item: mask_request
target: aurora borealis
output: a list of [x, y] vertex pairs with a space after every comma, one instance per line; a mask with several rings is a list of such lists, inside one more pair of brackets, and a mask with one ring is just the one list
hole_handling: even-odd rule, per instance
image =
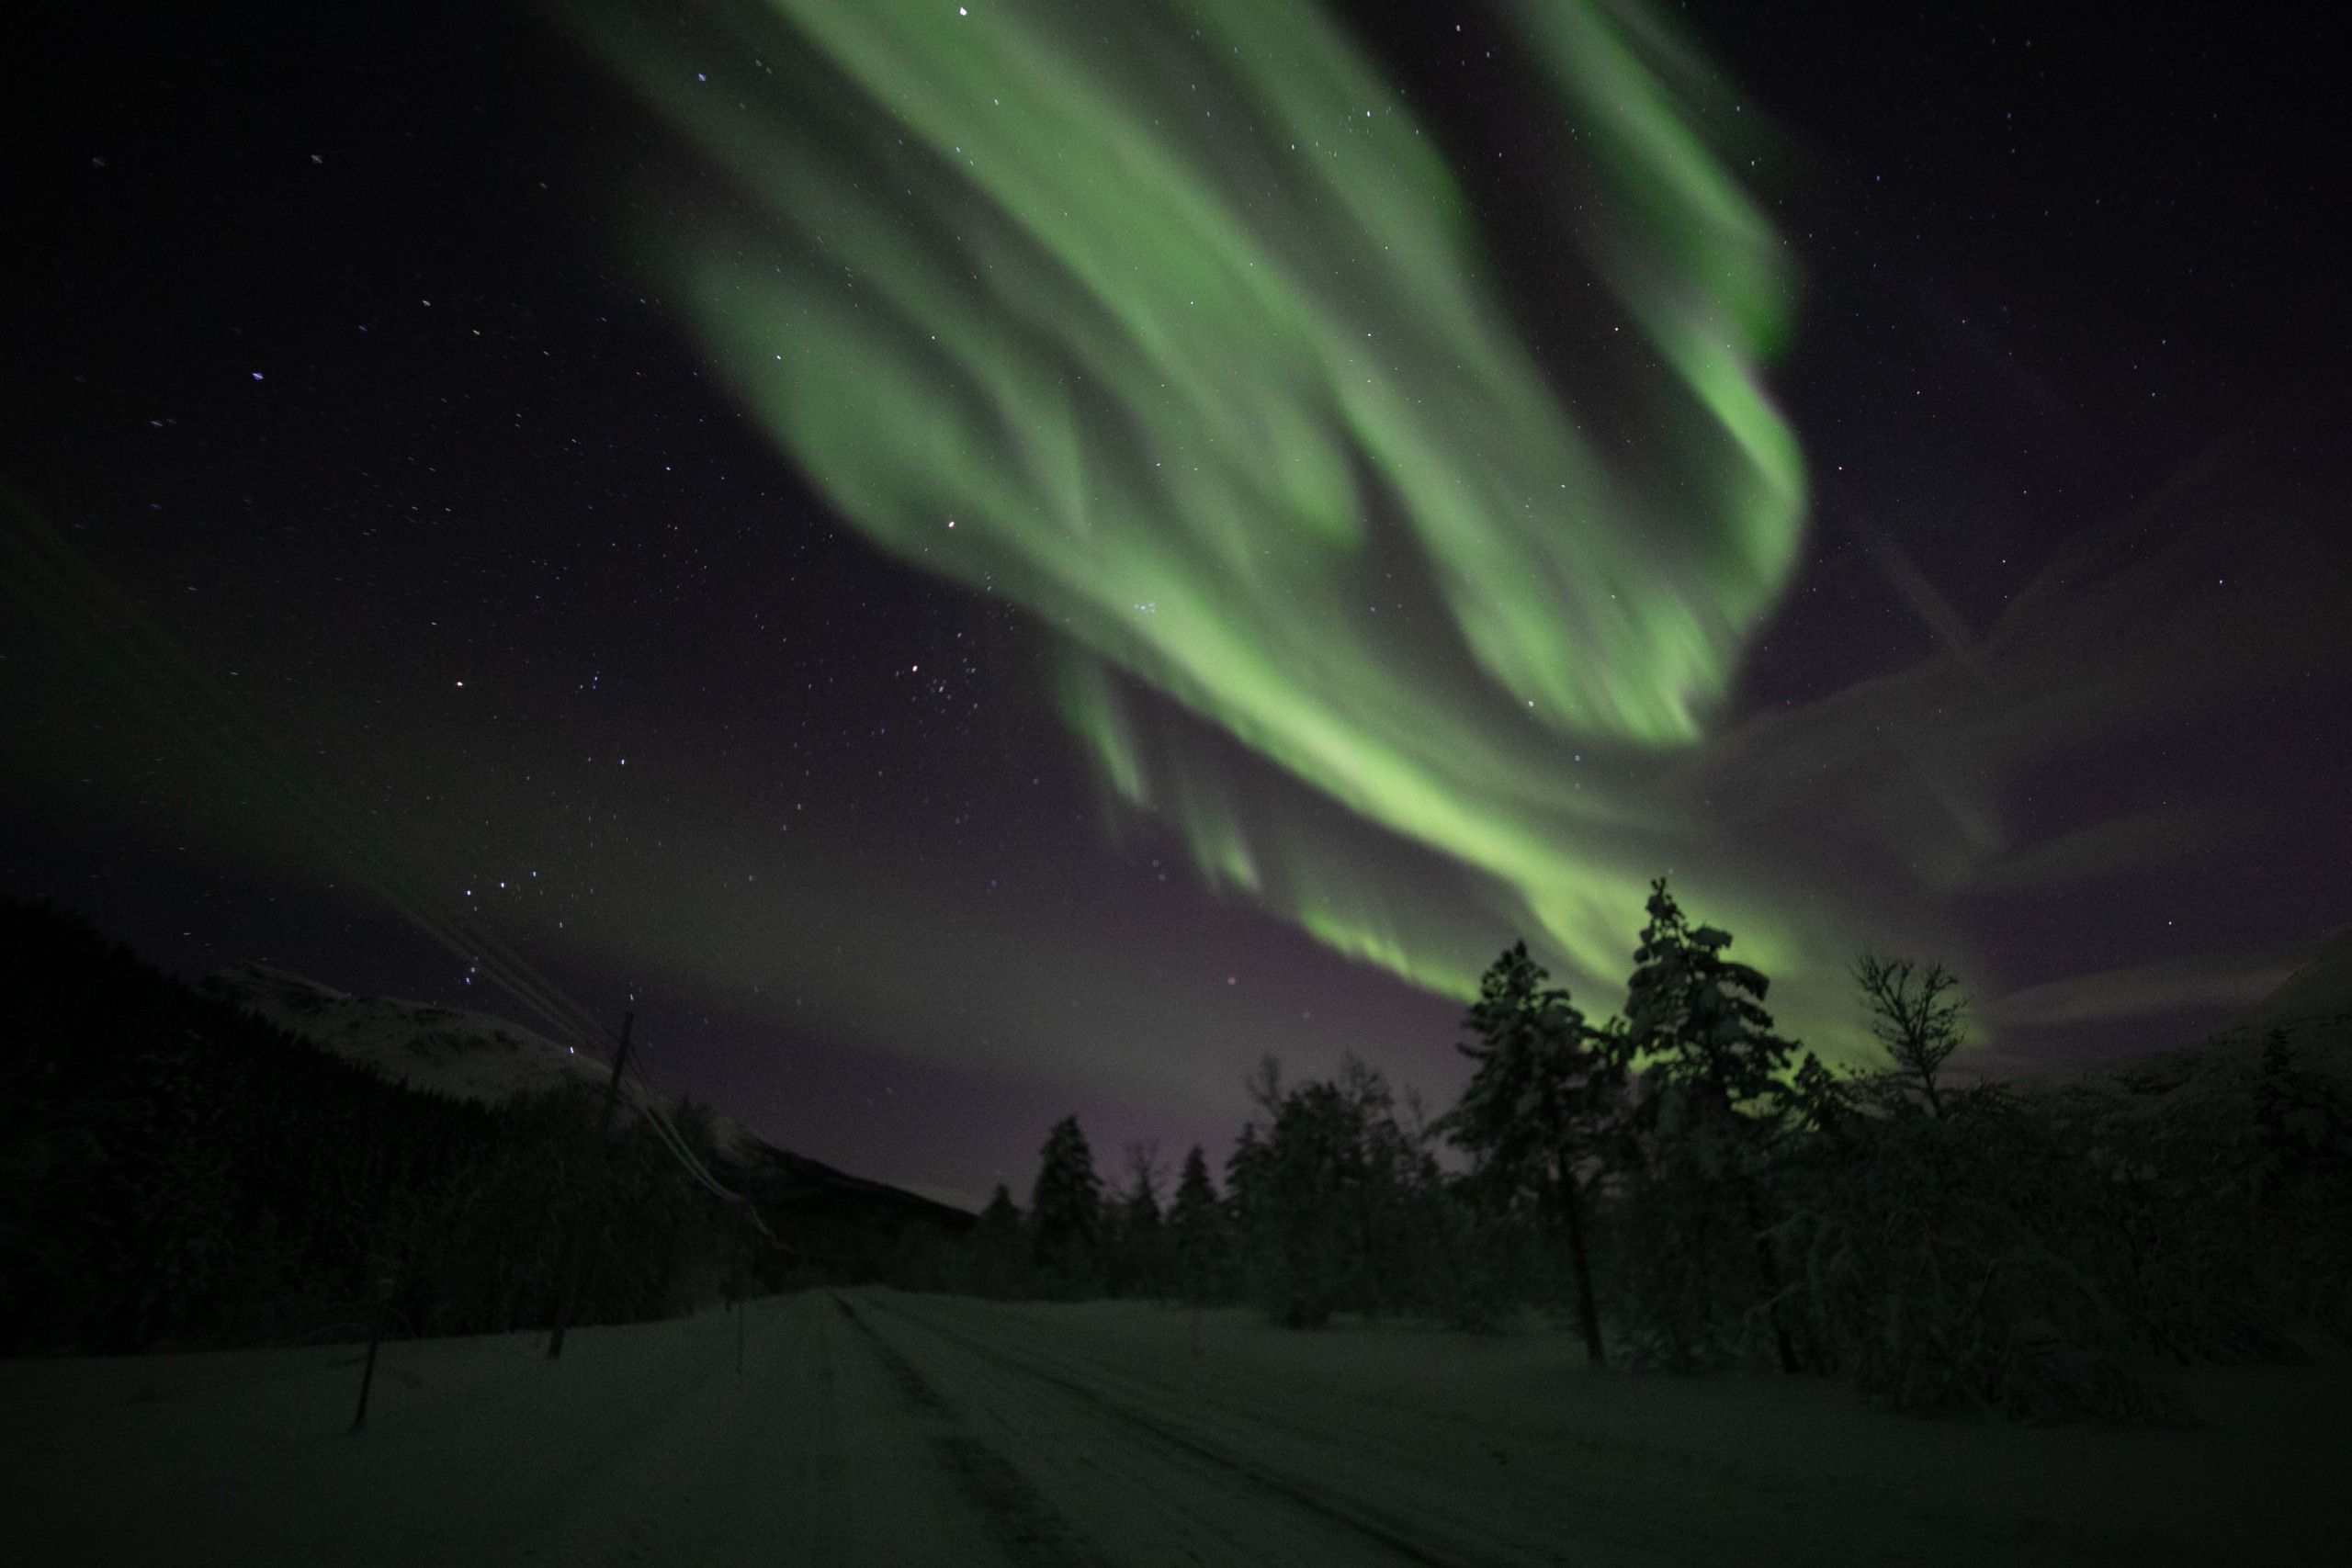
[[1229, 1138], [1258, 1054], [1318, 1073], [1349, 1049], [1443, 1102], [1459, 997], [1500, 946], [1525, 936], [1596, 1014], [1613, 1006], [1647, 880], [1662, 874], [1771, 975], [1782, 1024], [1833, 1056], [1851, 1043], [1841, 968], [1862, 942], [1946, 959], [1971, 986], [1990, 1060], [2007, 1067], [2187, 1037], [2343, 921], [2346, 566], [2337, 414], [2346, 331], [2317, 197], [2275, 175], [2311, 138], [2310, 49], [2143, 23], [2144, 73], [2086, 21], [1601, 4], [596, 4], [368, 17], [256, 8], [218, 24], [50, 22], [13, 199], [54, 243], [19, 255], [0, 369], [0, 478], [127, 607], [113, 632], [13, 598], [0, 664], [7, 889], [55, 897], [188, 973], [260, 956], [341, 987], [503, 1006], [448, 956], [447, 921], [475, 921], [603, 1014], [636, 1000], [650, 1071], [847, 1168], [970, 1194], [1013, 1178], [1051, 1121], [1077, 1109], [1100, 1146]]
[[[1669, 84], [1637, 47], [1649, 22], [1571, 1], [1510, 10], [1584, 155], [1555, 182], [1584, 241], [1583, 310], [1642, 344], [1639, 377], [1589, 364], [1539, 365], [1497, 294], [1466, 198], [1412, 107], [1333, 23], [1310, 7], [1220, 4], [1165, 6], [786, 5], [738, 13], [728, 48], [680, 46], [612, 17], [593, 28], [613, 61], [756, 202], [758, 221], [650, 234], [704, 342], [779, 444], [854, 524], [909, 563], [1014, 598], [1061, 634], [1065, 710], [1121, 797], [1170, 809], [1204, 875], [1252, 895], [1338, 947], [1459, 996], [1500, 932], [1531, 928], [1582, 983], [1606, 985], [1657, 855], [1657, 822], [1627, 785], [1656, 757], [1695, 741], [1724, 699], [1740, 648], [1792, 573], [1804, 520], [1802, 460], [1758, 378], [1762, 355], [1785, 336], [1793, 288], [1781, 242], [1710, 145], [1709, 115], [1729, 118], [1728, 91], [1696, 70]], [[1437, 853], [1466, 874], [1442, 942], [1430, 946], [1347, 858], [1245, 809], [1180, 739], [1148, 746], [1128, 680], [1207, 719], [1368, 822]], [[1634, 451], [1602, 447], [1570, 412], [1575, 400], [1639, 400], [1657, 415]], [[1374, 531], [1394, 535], [1385, 571], [1372, 570]]]

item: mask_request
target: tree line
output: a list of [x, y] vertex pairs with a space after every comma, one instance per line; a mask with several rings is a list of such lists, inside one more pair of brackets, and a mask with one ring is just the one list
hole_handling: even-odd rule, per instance
[[2165, 1403], [2129, 1368], [2151, 1351], [2180, 1360], [2292, 1360], [2312, 1327], [2352, 1340], [2352, 1096], [2273, 1036], [2219, 1092], [2150, 1116], [2134, 1102], [1951, 1079], [1945, 1067], [1967, 1036], [1964, 998], [1941, 966], [1862, 954], [1851, 976], [1880, 1059], [1837, 1071], [1775, 1031], [1766, 975], [1729, 957], [1730, 934], [1689, 919], [1663, 882], [1654, 888], [1619, 1015], [1597, 1022], [1518, 944], [1495, 960], [1464, 1021], [1472, 1078], [1440, 1116], [1352, 1060], [1328, 1078], [1288, 1079], [1271, 1058], [1250, 1081], [1253, 1112], [1218, 1173], [1194, 1146], [1169, 1187], [1154, 1147], [1136, 1145], [1106, 1175], [1074, 1117], [1051, 1129], [1024, 1208], [1003, 1188], [963, 1233], [781, 1154], [742, 1164], [690, 1109], [675, 1121], [704, 1163], [755, 1200], [779, 1246], [690, 1179], [645, 1123], [626, 1125], [599, 1156], [593, 1096], [559, 1093], [491, 1108], [408, 1091], [198, 992], [47, 908], [0, 901], [0, 1355], [259, 1344], [365, 1334], [458, 1334], [543, 1326], [552, 1313], [572, 1234], [594, 1239], [577, 1322], [643, 1320], [694, 1309], [724, 1294], [865, 1280], [1005, 1297], [1114, 1296], [1256, 1307], [1279, 1325], [1309, 1329], [1343, 1314], [1415, 1317], [1487, 1332], [1552, 1314], [1600, 1361], [1692, 1371], [1740, 1367], [1844, 1377], [1896, 1409], [1989, 1411], [2020, 1418], [2166, 1419]]
[[2294, 1360], [2303, 1353], [2292, 1331], [2315, 1326], [2352, 1342], [2352, 1098], [2272, 1037], [2232, 1094], [2188, 1115], [2138, 1116], [1989, 1081], [1956, 1082], [1945, 1069], [1968, 1035], [1965, 997], [1943, 966], [1863, 953], [1850, 976], [1879, 1059], [1841, 1071], [1775, 1030], [1765, 974], [1729, 956], [1730, 933], [1690, 919], [1663, 879], [1653, 886], [1620, 1016], [1594, 1021], [1519, 943], [1495, 960], [1463, 1022], [1474, 1074], [1456, 1104], [1434, 1119], [1352, 1059], [1330, 1078], [1288, 1082], [1270, 1059], [1249, 1085], [1254, 1107], [1216, 1185], [1195, 1146], [1164, 1203], [1154, 1150], [1131, 1147], [1122, 1179], [1105, 1180], [1074, 1117], [1049, 1134], [1025, 1211], [1001, 1185], [980, 1223], [929, 1282], [1001, 1296], [1124, 1295], [1257, 1306], [1277, 1324], [1310, 1328], [1340, 1313], [1419, 1316], [1490, 1331], [1532, 1310], [1555, 1314], [1592, 1359], [1689, 1371], [1743, 1367], [1844, 1377], [1894, 1409], [1987, 1412], [2020, 1419], [2173, 1420], [2177, 1412], [2131, 1366], [2150, 1352], [2179, 1360]]

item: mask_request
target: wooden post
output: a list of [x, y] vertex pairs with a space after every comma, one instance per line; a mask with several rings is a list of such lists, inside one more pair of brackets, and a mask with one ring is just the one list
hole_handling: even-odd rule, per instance
[[373, 1376], [376, 1368], [380, 1333], [380, 1319], [376, 1314], [370, 1314], [370, 1334], [366, 1354], [363, 1376], [356, 1409], [350, 1431], [356, 1433], [364, 1432]]
[[732, 1304], [736, 1318], [737, 1333], [736, 1375], [739, 1380], [743, 1376], [744, 1359], [745, 1320], [748, 1304], [746, 1292], [745, 1242], [740, 1224], [737, 1228], [732, 1292]]
[[399, 1281], [397, 1267], [386, 1260], [375, 1282], [374, 1299], [367, 1305], [367, 1318], [369, 1334], [357, 1404], [349, 1431], [356, 1434], [365, 1430], [372, 1384], [385, 1318], [393, 1310], [392, 1303]]
[[633, 1026], [633, 1011], [625, 1012], [623, 1026], [607, 1088], [590, 1181], [594, 1185], [593, 1194], [583, 1199], [575, 1228], [564, 1290], [560, 1297], [547, 1355], [550, 1360], [560, 1359], [584, 1272], [590, 1228], [605, 1192], [604, 1171], [608, 1159], [609, 1132], [615, 1114]]

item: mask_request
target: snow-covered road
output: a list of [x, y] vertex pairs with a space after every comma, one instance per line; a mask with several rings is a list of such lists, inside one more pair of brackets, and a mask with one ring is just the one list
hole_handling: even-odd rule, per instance
[[1238, 1312], [1193, 1313], [1132, 1303], [999, 1303], [856, 1290], [756, 1303], [741, 1325], [726, 1314], [576, 1334], [561, 1364], [544, 1361], [536, 1335], [387, 1346], [366, 1433], [345, 1433], [358, 1371], [351, 1348], [0, 1363], [0, 1561], [16, 1563], [564, 1564], [1595, 1564], [2309, 1562], [2299, 1543], [2337, 1517], [2352, 1368], [2240, 1369], [2186, 1390], [2214, 1424], [2194, 1432], [2037, 1431], [1878, 1417], [1834, 1386], [1792, 1380], [1682, 1380], [1586, 1372], [1565, 1336], [1481, 1338], [1400, 1326], [1285, 1335]]

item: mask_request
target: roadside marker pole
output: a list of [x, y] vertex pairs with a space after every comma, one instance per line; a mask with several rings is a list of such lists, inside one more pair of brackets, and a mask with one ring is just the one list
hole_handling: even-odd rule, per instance
[[737, 1337], [736, 1374], [739, 1380], [742, 1377], [744, 1365], [745, 1318], [748, 1308], [748, 1293], [747, 1241], [739, 1224], [736, 1238], [733, 1302], [738, 1331]]
[[375, 1295], [365, 1306], [368, 1337], [356, 1407], [349, 1431], [356, 1434], [365, 1431], [371, 1391], [385, 1320], [394, 1311], [392, 1303], [399, 1283], [397, 1265], [386, 1261], [375, 1283]]
[[380, 1319], [370, 1314], [370, 1333], [367, 1349], [361, 1386], [356, 1414], [349, 1430], [356, 1434], [365, 1430], [370, 1392], [377, 1361], [380, 1331]]
[[[559, 1302], [546, 1359], [560, 1359], [569, 1323], [574, 1311], [584, 1271], [589, 1230], [592, 1219], [590, 1203], [583, 1201], [575, 1227], [566, 1284]], [[604, 1172], [609, 1159], [608, 1142], [633, 1029], [633, 1010], [626, 1012], [604, 1105], [592, 1177], [596, 1200], [604, 1196]]]

